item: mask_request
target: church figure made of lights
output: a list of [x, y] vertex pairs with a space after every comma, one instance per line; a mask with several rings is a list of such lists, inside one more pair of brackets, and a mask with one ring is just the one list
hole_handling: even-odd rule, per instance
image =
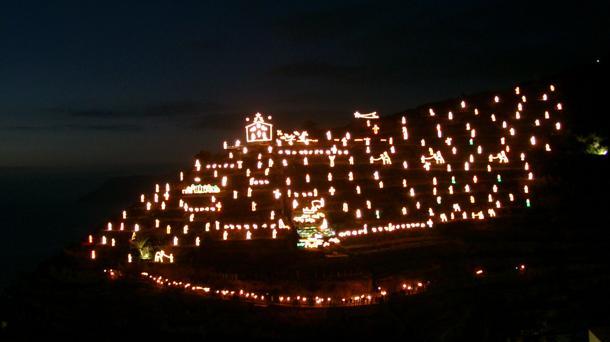
[[303, 250], [330, 250], [349, 247], [354, 241], [363, 244], [373, 237], [408, 237], [411, 231], [424, 231], [449, 222], [486, 220], [535, 205], [532, 192], [537, 179], [535, 171], [536, 161], [552, 151], [554, 138], [562, 131], [560, 117], [563, 108], [553, 84], [542, 87], [520, 87], [494, 95], [444, 102], [434, 107], [423, 107], [404, 114], [382, 117], [374, 113], [355, 113], [352, 122], [342, 129], [308, 131], [275, 128], [270, 117], [257, 113], [245, 123], [245, 139], [224, 142], [221, 155], [206, 159], [196, 158], [190, 169], [179, 172], [174, 180], [156, 184], [150, 193], [140, 195], [138, 202], [107, 223], [96, 235], [90, 235], [86, 244], [91, 259], [117, 258], [123, 262], [180, 263], [182, 255], [210, 244], [229, 243], [233, 241], [290, 241]]

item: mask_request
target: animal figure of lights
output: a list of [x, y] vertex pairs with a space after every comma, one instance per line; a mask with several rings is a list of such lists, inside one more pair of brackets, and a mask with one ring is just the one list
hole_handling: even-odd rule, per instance
[[168, 254], [163, 250], [161, 250], [156, 252], [154, 258], [154, 262], [160, 263], [164, 263], [165, 261], [166, 260], [172, 263], [174, 262], [174, 258], [173, 253]]
[[386, 150], [386, 152], [383, 152], [379, 157], [375, 158], [371, 156], [370, 159], [370, 163], [372, 164], [378, 161], [381, 161], [383, 165], [388, 165], [393, 164], [389, 155]]
[[283, 141], [287, 142], [289, 145], [293, 145], [294, 142], [298, 142], [307, 145], [311, 142], [317, 142], [317, 139], [310, 139], [308, 131], [294, 131], [290, 135], [289, 133], [285, 133], [281, 130], [277, 130], [277, 139]]
[[498, 160], [500, 164], [501, 163], [509, 163], [509, 160], [505, 152], [506, 151], [502, 151], [495, 155], [495, 156], [490, 154], [489, 157], [489, 162], [491, 162], [494, 160]]
[[430, 152], [429, 150], [430, 156], [422, 156], [421, 158], [421, 162], [422, 164], [426, 164], [428, 160], [434, 160], [436, 164], [443, 164], [446, 162], [445, 161], [440, 151], [434, 152], [433, 153], [431, 149]]
[[[273, 136], [273, 125], [266, 122], [263, 117], [260, 113], [256, 113], [252, 123], [245, 126], [246, 136], [246, 141], [249, 143], [268, 142], [272, 140]], [[269, 115], [268, 120], [272, 119]], [[249, 121], [249, 119], [246, 120]]]

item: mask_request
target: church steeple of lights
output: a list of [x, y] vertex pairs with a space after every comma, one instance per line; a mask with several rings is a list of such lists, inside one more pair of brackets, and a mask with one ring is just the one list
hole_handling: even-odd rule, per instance
[[[268, 142], [272, 141], [273, 135], [273, 125], [269, 123], [265, 122], [264, 117], [260, 113], [256, 113], [252, 123], [245, 126], [246, 134], [246, 142], [251, 143]], [[267, 119], [271, 121], [271, 116], [268, 116]], [[245, 120], [250, 122], [250, 117]]]

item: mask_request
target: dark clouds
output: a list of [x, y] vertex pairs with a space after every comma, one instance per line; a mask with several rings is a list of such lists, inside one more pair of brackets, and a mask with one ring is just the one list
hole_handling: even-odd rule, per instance
[[[519, 81], [540, 77], [600, 57], [610, 45], [610, 26], [606, 18], [610, 5], [602, 0], [577, 3], [550, 1], [475, 1], [461, 2], [441, 0], [411, 1], [312, 1], [305, 2], [231, 1], [211, 4], [204, 1], [127, 3], [110, 1], [86, 3], [60, 1], [40, 4], [9, 2], [0, 5], [0, 42], [0, 129], [4, 133], [0, 159], [1, 163], [15, 164], [31, 151], [22, 147], [35, 142], [55, 149], [78, 148], [92, 160], [103, 142], [105, 148], [136, 158], [166, 160], [187, 157], [201, 148], [217, 148], [219, 140], [240, 137], [244, 116], [258, 111], [273, 115], [277, 126], [301, 125], [311, 120], [329, 124], [343, 123], [355, 109], [389, 114], [429, 101], [492, 88], [509, 86]], [[135, 145], [147, 146], [137, 154]], [[26, 159], [35, 164], [37, 156], [33, 155]], [[82, 155], [72, 150], [70, 159]], [[64, 142], [70, 134], [75, 143]], [[129, 138], [139, 143], [124, 144]]]
[[49, 112], [67, 116], [87, 118], [126, 118], [167, 117], [178, 117], [204, 115], [224, 110], [225, 108], [222, 104], [215, 102], [183, 101], [175, 101], [173, 102], [164, 102], [156, 104], [131, 108], [105, 109], [80, 109], [68, 107], [56, 107], [48, 109]]
[[60, 125], [27, 125], [5, 126], [1, 126], [0, 130], [11, 131], [24, 131], [28, 132], [35, 131], [54, 131], [69, 130], [92, 131], [119, 132], [135, 132], [140, 131], [144, 128], [140, 125], [134, 124], [64, 124]]

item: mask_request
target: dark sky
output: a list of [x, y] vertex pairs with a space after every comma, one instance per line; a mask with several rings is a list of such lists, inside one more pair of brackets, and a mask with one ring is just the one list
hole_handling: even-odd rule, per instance
[[112, 165], [157, 162], [184, 162], [200, 149], [217, 149], [224, 138], [235, 138], [246, 115], [258, 111], [273, 115], [276, 124], [288, 126], [312, 120], [325, 124], [345, 123], [356, 110], [389, 114], [429, 101], [510, 85], [563, 70], [573, 65], [598, 59], [610, 45], [609, 1], [568, 2], [552, 1], [423, 1], [384, 2], [376, 1], [267, 1], [166, 2], [144, 1], [3, 1], [0, 5], [0, 166]]

